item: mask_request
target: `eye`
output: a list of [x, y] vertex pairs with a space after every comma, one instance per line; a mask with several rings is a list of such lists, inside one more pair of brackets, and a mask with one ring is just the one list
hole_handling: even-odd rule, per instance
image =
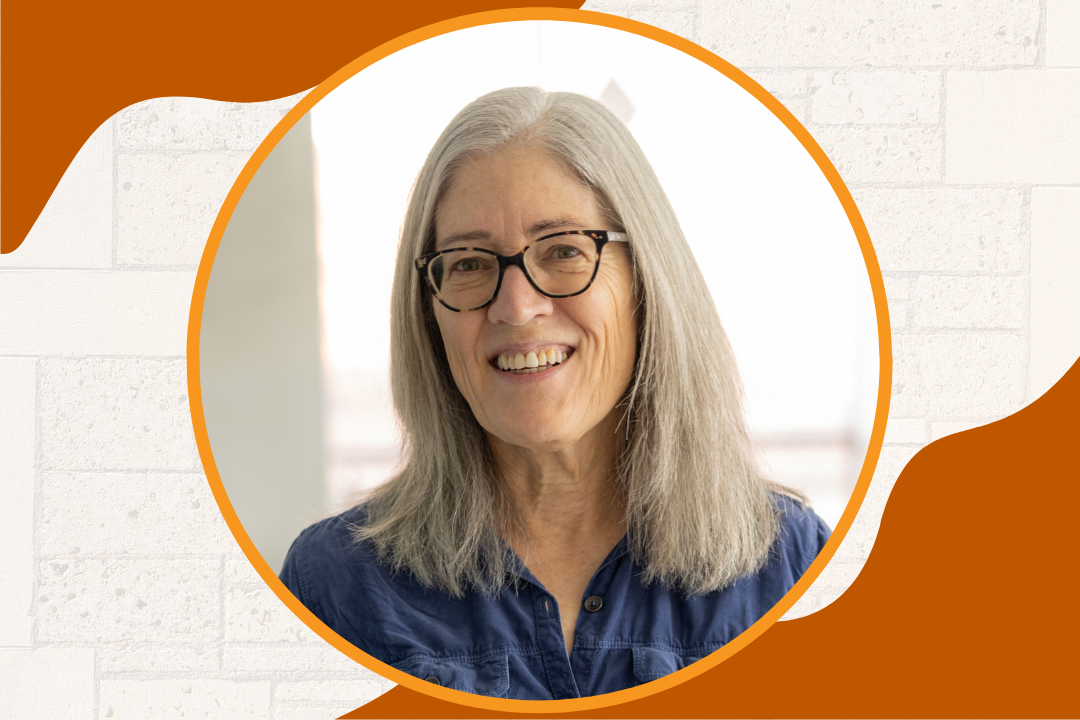
[[460, 261], [453, 266], [453, 270], [457, 272], [474, 272], [482, 269], [482, 264], [478, 258], [473, 257], [460, 260]]
[[557, 259], [572, 259], [582, 254], [578, 248], [568, 245], [562, 245], [555, 248], [551, 256]]

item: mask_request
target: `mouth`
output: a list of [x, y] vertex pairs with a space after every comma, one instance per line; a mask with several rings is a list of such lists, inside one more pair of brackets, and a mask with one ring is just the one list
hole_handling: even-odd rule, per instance
[[545, 372], [561, 364], [571, 357], [574, 352], [573, 348], [562, 349], [554, 347], [539, 347], [516, 352], [512, 351], [501, 353], [492, 360], [492, 364], [504, 373], [517, 375], [534, 374]]

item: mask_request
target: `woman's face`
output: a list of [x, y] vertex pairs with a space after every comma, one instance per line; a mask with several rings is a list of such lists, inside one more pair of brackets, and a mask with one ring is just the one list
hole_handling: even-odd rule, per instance
[[[507, 267], [497, 297], [487, 308], [469, 312], [453, 312], [434, 301], [434, 309], [454, 379], [483, 429], [506, 443], [536, 450], [567, 450], [591, 431], [614, 433], [615, 407], [629, 385], [635, 362], [637, 322], [631, 264], [624, 242], [605, 245], [597, 276], [587, 291], [576, 297], [553, 299], [537, 293], [519, 267]], [[504, 255], [513, 255], [538, 238], [564, 230], [613, 230], [599, 207], [594, 192], [543, 151], [527, 147], [514, 147], [465, 163], [447, 189], [436, 212], [436, 250], [458, 247], [484, 247]], [[530, 351], [557, 359], [562, 352], [568, 357], [560, 363], [539, 366], [535, 372], [520, 374], [499, 368], [499, 357], [529, 356]]]

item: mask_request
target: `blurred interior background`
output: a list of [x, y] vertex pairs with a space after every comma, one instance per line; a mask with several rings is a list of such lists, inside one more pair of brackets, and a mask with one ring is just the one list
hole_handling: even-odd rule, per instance
[[868, 275], [851, 225], [825, 177], [786, 127], [737, 84], [703, 63], [657, 42], [611, 29], [570, 23], [522, 22], [478, 27], [434, 38], [384, 58], [347, 81], [319, 103], [270, 154], [241, 200], [220, 245], [207, 294], [200, 351], [204, 408], [215, 460], [238, 517], [273, 570], [279, 569], [290, 542], [306, 524], [354, 503], [363, 493], [391, 476], [400, 458], [396, 422], [388, 391], [389, 299], [398, 234], [410, 187], [437, 135], [466, 103], [491, 90], [520, 84], [572, 91], [600, 99], [626, 122], [660, 177], [704, 273], [735, 351], [746, 392], [751, 427], [771, 476], [804, 492], [830, 527], [839, 520], [863, 463], [878, 395], [877, 329]]

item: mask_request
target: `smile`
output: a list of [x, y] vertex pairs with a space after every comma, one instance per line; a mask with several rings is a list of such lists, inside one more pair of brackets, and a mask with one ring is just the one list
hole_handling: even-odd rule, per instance
[[515, 353], [502, 353], [496, 359], [496, 365], [502, 371], [517, 375], [543, 372], [565, 361], [572, 354], [573, 350], [568, 352], [550, 348], [544, 349], [540, 348], [536, 350], [531, 350], [526, 353], [519, 352]]

